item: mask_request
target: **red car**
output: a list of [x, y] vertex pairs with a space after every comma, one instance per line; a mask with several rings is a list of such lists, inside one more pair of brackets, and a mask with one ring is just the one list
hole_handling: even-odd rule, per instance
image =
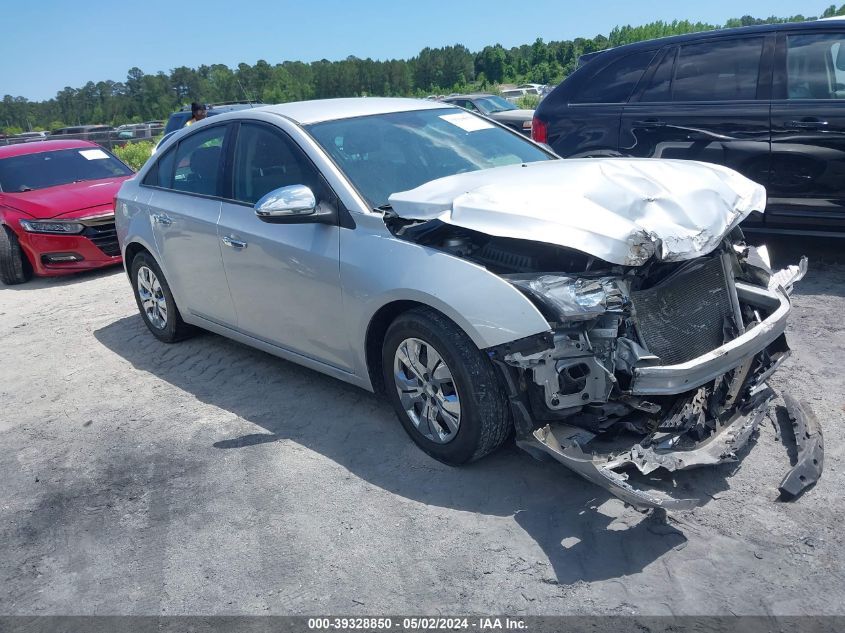
[[122, 262], [115, 230], [113, 200], [123, 181], [133, 176], [132, 170], [102, 147], [88, 141], [68, 140], [36, 142], [0, 147], [0, 281], [8, 285], [26, 282], [33, 274], [41, 276], [55, 276], [112, 265]]

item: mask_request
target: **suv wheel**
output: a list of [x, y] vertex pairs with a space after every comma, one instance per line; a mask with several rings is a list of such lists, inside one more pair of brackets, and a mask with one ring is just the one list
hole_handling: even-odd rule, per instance
[[404, 428], [416, 444], [434, 458], [452, 465], [462, 464], [481, 458], [499, 447], [507, 437], [511, 427], [510, 413], [492, 363], [456, 325], [436, 311], [426, 308], [418, 308], [400, 315], [388, 328], [383, 347], [382, 366], [387, 394]]
[[13, 231], [7, 227], [0, 225], [0, 281], [7, 285], [21, 284], [29, 280], [32, 276], [32, 266], [21, 248], [17, 237]]
[[160, 268], [151, 256], [145, 253], [140, 253], [132, 261], [130, 276], [137, 305], [145, 323], [154, 336], [163, 342], [170, 343], [176, 342], [190, 335], [193, 329], [183, 321], [174, 300], [172, 293]]

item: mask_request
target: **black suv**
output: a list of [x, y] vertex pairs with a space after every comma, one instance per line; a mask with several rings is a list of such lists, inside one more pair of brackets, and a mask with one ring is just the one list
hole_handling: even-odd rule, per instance
[[578, 69], [539, 104], [533, 124], [533, 138], [549, 144], [562, 157], [620, 156], [693, 159], [726, 165], [767, 187], [768, 205], [764, 217], [751, 218], [747, 225], [791, 232], [845, 231], [845, 20], [823, 20], [814, 22], [759, 26], [706, 32], [646, 41], [583, 56]]

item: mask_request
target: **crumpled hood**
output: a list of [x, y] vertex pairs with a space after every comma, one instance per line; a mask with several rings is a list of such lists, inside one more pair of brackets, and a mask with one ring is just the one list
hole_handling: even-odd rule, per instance
[[16, 193], [3, 192], [3, 197], [8, 205], [36, 219], [50, 219], [91, 208], [114, 204], [113, 200], [123, 182], [132, 176], [86, 181], [31, 191]]
[[712, 251], [727, 233], [753, 211], [763, 211], [767, 200], [764, 188], [727, 167], [706, 163], [679, 160], [598, 158], [558, 160], [507, 166], [455, 175], [431, 181], [415, 189], [390, 195], [389, 201], [399, 218], [439, 221], [496, 236], [532, 240], [572, 248], [615, 264], [640, 266], [653, 256], [664, 261], [690, 260]]

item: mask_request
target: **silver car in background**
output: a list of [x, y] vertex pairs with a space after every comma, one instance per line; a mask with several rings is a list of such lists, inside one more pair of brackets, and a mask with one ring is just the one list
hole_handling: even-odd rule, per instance
[[746, 245], [737, 224], [766, 205], [764, 189], [726, 168], [690, 162], [650, 160], [560, 160], [545, 148], [500, 125], [460, 109], [431, 101], [367, 98], [292, 103], [223, 114], [176, 133], [118, 194], [115, 219], [127, 271], [143, 319], [157, 339], [174, 343], [199, 326], [372, 391], [384, 392], [411, 438], [428, 454], [449, 464], [464, 464], [496, 450], [511, 433], [529, 453], [549, 455], [636, 507], [685, 508], [696, 502], [632, 486], [628, 471], [673, 470], [728, 461], [755, 430], [773, 394], [764, 382], [790, 351], [784, 338], [791, 286], [803, 275], [807, 262], [773, 273], [765, 252]]

